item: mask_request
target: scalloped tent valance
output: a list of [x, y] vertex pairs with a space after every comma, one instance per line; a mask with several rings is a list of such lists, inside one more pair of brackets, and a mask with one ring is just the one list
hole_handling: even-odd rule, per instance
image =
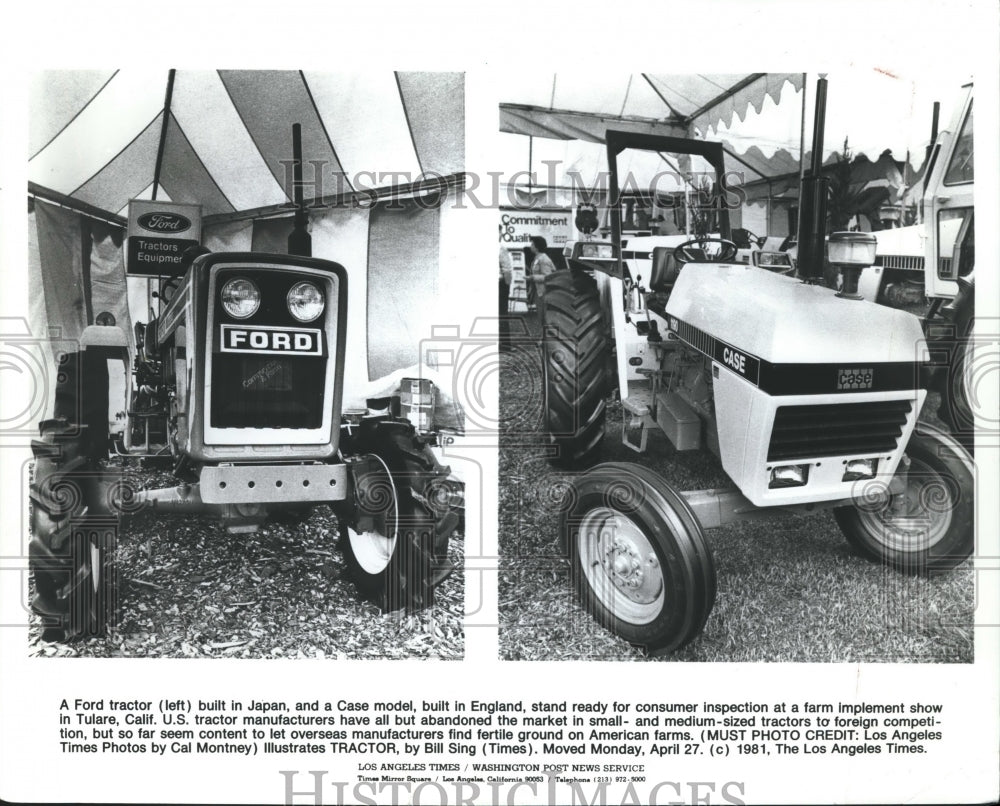
[[[594, 71], [590, 73], [509, 73], [501, 83], [500, 114], [501, 147], [507, 176], [523, 170], [552, 175], [593, 164], [591, 175], [605, 167], [599, 157], [605, 131], [611, 129], [722, 141], [727, 154], [727, 169], [745, 172], [747, 182], [783, 177], [798, 172], [804, 127], [805, 161], [811, 144], [816, 73], [686, 74], [616, 73]], [[922, 164], [930, 133], [933, 101], [942, 101], [941, 127], [948, 126], [950, 106], [960, 100], [967, 73], [938, 69], [904, 75], [887, 69], [861, 66], [830, 73], [824, 149], [824, 163], [843, 150], [846, 139], [853, 155], [865, 154], [873, 162], [889, 149], [897, 161], [908, 158], [912, 169]], [[568, 155], [564, 167], [549, 169], [542, 161], [557, 159], [562, 151]], [[657, 169], [668, 168], [665, 160]]]

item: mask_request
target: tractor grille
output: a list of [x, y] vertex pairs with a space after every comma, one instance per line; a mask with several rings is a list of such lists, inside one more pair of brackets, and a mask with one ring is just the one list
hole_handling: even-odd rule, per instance
[[767, 457], [768, 462], [830, 456], [851, 456], [878, 453], [889, 453], [895, 450], [912, 408], [912, 402], [907, 400], [855, 403], [791, 406], [784, 406], [777, 409]]
[[902, 255], [877, 255], [875, 261], [875, 265], [888, 269], [923, 271], [924, 267], [924, 256]]
[[249, 277], [261, 291], [260, 309], [248, 319], [238, 321], [226, 316], [217, 293], [213, 303], [213, 321], [207, 343], [214, 350], [211, 377], [212, 386], [211, 427], [219, 428], [316, 429], [322, 425], [325, 405], [324, 394], [327, 371], [332, 371], [327, 356], [257, 354], [219, 351], [219, 325], [237, 325], [278, 330], [295, 328], [322, 329], [332, 303], [328, 301], [327, 310], [318, 320], [304, 325], [293, 318], [287, 309], [286, 296], [293, 284], [303, 279], [315, 279], [305, 275], [251, 268], [221, 270], [217, 276], [216, 285], [218, 290], [233, 276]]
[[218, 428], [319, 428], [322, 423], [326, 359], [319, 357], [261, 357], [219, 354], [214, 358], [212, 374], [214, 391], [212, 403], [211, 426]]

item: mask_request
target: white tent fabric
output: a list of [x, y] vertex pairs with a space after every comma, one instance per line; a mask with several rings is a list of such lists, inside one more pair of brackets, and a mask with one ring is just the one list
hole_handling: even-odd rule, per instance
[[[605, 133], [610, 130], [717, 141], [723, 145], [728, 187], [739, 189], [740, 205], [729, 212], [733, 223], [758, 233], [787, 234], [793, 225], [801, 169], [810, 165], [817, 73], [746, 74], [742, 76], [633, 74], [595, 71], [572, 73], [511, 73], [501, 89], [497, 162], [507, 180], [502, 204], [515, 209], [572, 209], [583, 197], [602, 207], [608, 179]], [[961, 101], [968, 75], [935, 65], [923, 73], [859, 66], [828, 74], [823, 164], [829, 166], [851, 152], [851, 191], [866, 192], [867, 215], [880, 216], [881, 205], [897, 205], [910, 198], [929, 145], [934, 101], [941, 101], [940, 128], [947, 129], [953, 109]], [[674, 154], [625, 151], [617, 159], [620, 189], [665, 201], [670, 194], [695, 189], [713, 173], [703, 161]], [[653, 216], [671, 217], [655, 206]]]
[[[325, 73], [290, 71], [175, 71], [171, 82], [168, 72], [126, 71], [49, 71], [34, 74], [30, 99], [29, 195], [36, 199], [29, 223], [29, 278], [32, 289], [31, 330], [75, 340], [102, 310], [109, 310], [132, 338], [132, 322], [149, 321], [157, 279], [124, 276], [121, 246], [128, 200], [147, 197], [200, 204], [204, 214], [202, 243], [212, 251], [286, 251], [292, 197], [292, 122], [302, 124], [305, 193], [314, 256], [339, 262], [348, 270], [348, 325], [345, 388], [348, 395], [379, 386], [379, 378], [427, 362], [421, 350], [440, 314], [428, 300], [428, 290], [454, 284], [469, 267], [458, 258], [462, 220], [451, 213], [464, 179], [464, 76], [459, 73]], [[385, 326], [371, 317], [393, 283], [392, 268], [404, 267], [417, 236], [424, 237], [423, 262], [409, 271], [407, 292]], [[421, 208], [419, 232], [404, 225], [373, 225], [380, 209], [367, 194]]]
[[[805, 162], [810, 158], [816, 73], [768, 73], [723, 76], [698, 74], [616, 74], [594, 70], [590, 73], [511, 73], [503, 85], [500, 107], [500, 153], [507, 176], [523, 171], [567, 173], [575, 167], [589, 167], [593, 178], [606, 167], [602, 149], [585, 146], [602, 143], [605, 130], [614, 129], [719, 140], [727, 150], [727, 169], [746, 173], [746, 182], [798, 172], [801, 149], [803, 96], [806, 92]], [[935, 67], [922, 74], [861, 67], [830, 74], [823, 158], [828, 163], [842, 150], [846, 139], [853, 155], [865, 154], [874, 162], [887, 148], [898, 161], [908, 158], [914, 167], [921, 165], [929, 138], [933, 101], [942, 101], [941, 127], [947, 126], [952, 105], [961, 97], [960, 87], [969, 76]], [[543, 159], [558, 159], [560, 166], [554, 170], [543, 166]], [[551, 144], [575, 140], [574, 146]]]
[[730, 123], [735, 115], [742, 118], [748, 105], [759, 109], [767, 96], [777, 97], [786, 81], [801, 87], [802, 74], [640, 74], [588, 73], [580, 71], [571, 73], [513, 73], [505, 85], [505, 97], [501, 99], [501, 130], [531, 136], [601, 141], [604, 127], [684, 135], [693, 125], [715, 125], [720, 119]]
[[307, 198], [329, 198], [363, 190], [402, 186], [461, 173], [464, 168], [464, 79], [461, 73], [322, 73], [293, 71], [176, 71], [172, 74], [137, 69], [110, 71], [41, 71], [32, 75], [29, 182], [113, 214], [123, 210], [129, 200], [151, 193], [157, 164], [161, 166], [156, 197], [201, 204], [206, 217], [287, 204], [292, 198], [292, 123], [301, 123]]

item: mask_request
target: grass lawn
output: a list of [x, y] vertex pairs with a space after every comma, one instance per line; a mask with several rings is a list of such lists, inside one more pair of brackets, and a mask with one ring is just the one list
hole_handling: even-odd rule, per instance
[[[829, 511], [808, 516], [739, 523], [708, 531], [719, 577], [715, 607], [701, 636], [678, 652], [657, 661], [905, 662], [972, 662], [975, 589], [971, 560], [950, 573], [931, 579], [909, 578], [854, 554]], [[537, 314], [524, 316], [524, 332], [511, 353], [502, 355], [500, 405], [502, 424], [499, 461], [500, 657], [507, 660], [648, 660], [644, 654], [597, 625], [581, 607], [569, 584], [569, 567], [559, 544], [557, 506], [574, 474], [555, 469], [547, 463], [545, 438], [540, 434], [542, 393]], [[642, 457], [621, 445], [621, 404], [611, 404], [600, 461], [640, 461], [681, 491], [726, 486], [726, 478], [717, 461], [705, 452], [677, 453], [662, 434], [651, 433], [649, 453]], [[930, 419], [938, 404], [928, 400], [924, 416]]]

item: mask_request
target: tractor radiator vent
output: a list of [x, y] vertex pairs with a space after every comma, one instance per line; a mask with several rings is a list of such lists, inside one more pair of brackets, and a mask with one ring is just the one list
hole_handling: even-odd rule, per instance
[[833, 456], [852, 456], [891, 452], [895, 450], [912, 408], [912, 402], [908, 400], [837, 404], [786, 406], [777, 408], [770, 441], [767, 461], [776, 461]]
[[888, 269], [897, 269], [904, 270], [923, 271], [924, 267], [924, 256], [902, 255], [877, 255], [875, 259], [875, 265]]

